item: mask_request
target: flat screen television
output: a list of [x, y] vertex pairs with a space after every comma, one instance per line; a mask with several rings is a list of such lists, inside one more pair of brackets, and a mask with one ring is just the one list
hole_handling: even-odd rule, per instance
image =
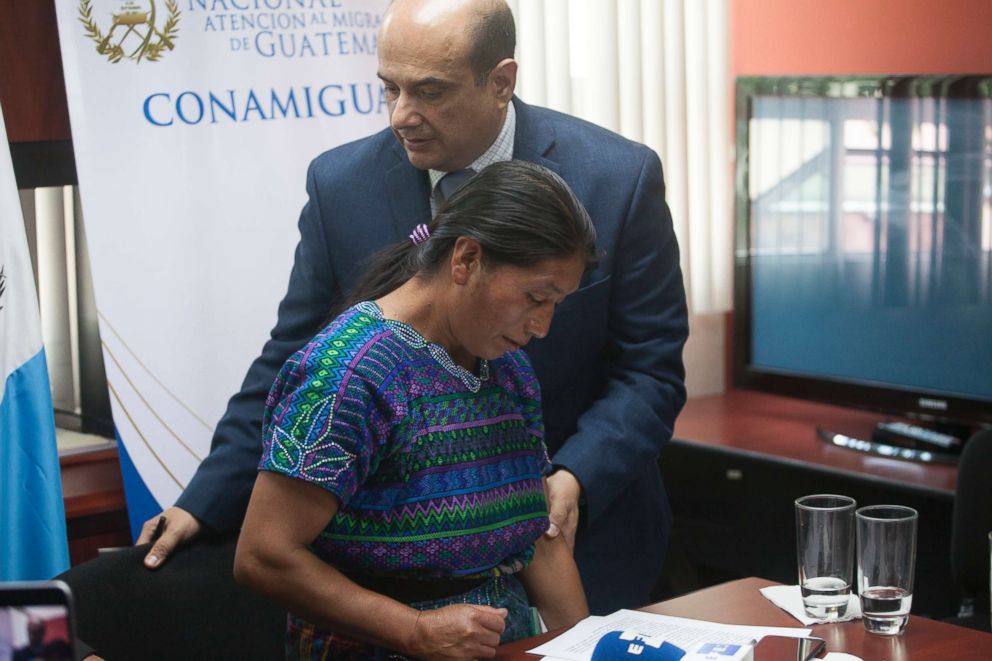
[[749, 77], [737, 79], [736, 116], [734, 375], [735, 386], [913, 418], [929, 425], [948, 425], [958, 436], [992, 424], [992, 75], [828, 77]]

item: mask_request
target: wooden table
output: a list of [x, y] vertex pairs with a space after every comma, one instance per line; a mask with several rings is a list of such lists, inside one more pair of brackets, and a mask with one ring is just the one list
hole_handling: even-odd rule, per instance
[[[917, 616], [911, 616], [906, 630], [902, 636], [888, 637], [866, 633], [860, 620], [836, 624], [813, 625], [813, 635], [825, 639], [828, 652], [848, 652], [866, 661], [977, 660], [992, 659], [992, 635]], [[733, 624], [800, 627], [800, 623], [767, 600], [759, 593], [759, 589], [777, 583], [754, 577], [726, 583], [643, 608], [647, 612]], [[502, 646], [495, 657], [504, 661], [538, 659], [525, 651], [551, 638], [552, 633]]]

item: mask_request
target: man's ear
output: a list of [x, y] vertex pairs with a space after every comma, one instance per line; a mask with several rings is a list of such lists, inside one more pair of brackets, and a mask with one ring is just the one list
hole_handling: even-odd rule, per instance
[[503, 107], [510, 102], [514, 93], [518, 66], [516, 61], [511, 58], [506, 58], [497, 64], [490, 73], [488, 84], [492, 86], [495, 96]]
[[457, 285], [464, 285], [468, 284], [473, 274], [481, 273], [482, 247], [477, 240], [467, 237], [459, 237], [455, 242], [451, 255], [450, 268], [452, 282]]

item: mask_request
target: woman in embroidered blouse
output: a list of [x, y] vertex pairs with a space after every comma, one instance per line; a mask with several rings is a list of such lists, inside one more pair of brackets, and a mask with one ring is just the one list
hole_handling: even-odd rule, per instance
[[565, 538], [543, 536], [549, 524], [542, 479], [551, 469], [544, 445], [538, 382], [521, 346], [548, 332], [555, 306], [577, 288], [584, 269], [596, 260], [595, 232], [585, 211], [560, 177], [539, 166], [513, 160], [488, 166], [443, 204], [430, 226], [419, 226], [408, 240], [380, 254], [352, 295], [352, 304], [284, 365], [269, 395], [263, 421], [263, 457], [234, 560], [236, 579], [288, 607], [287, 650], [288, 658], [383, 659], [408, 656], [443, 659], [492, 657], [497, 644], [536, 633], [532, 604], [550, 629], [571, 625], [588, 614], [580, 580]]

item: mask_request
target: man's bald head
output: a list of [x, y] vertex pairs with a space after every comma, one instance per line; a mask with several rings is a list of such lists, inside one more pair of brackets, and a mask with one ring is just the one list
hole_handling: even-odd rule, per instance
[[512, 15], [503, 0], [395, 0], [386, 13], [379, 37], [379, 73], [390, 114], [390, 126], [414, 167], [448, 172], [466, 167], [481, 156], [495, 141], [505, 121], [515, 88], [517, 65], [512, 56], [515, 40]]
[[464, 52], [475, 77], [477, 85], [484, 85], [490, 71], [504, 59], [513, 59], [516, 45], [514, 17], [505, 0], [394, 0], [387, 10], [382, 31], [383, 37], [388, 38], [390, 31], [402, 33], [412, 30], [429, 30], [438, 36], [452, 41], [468, 39]]

